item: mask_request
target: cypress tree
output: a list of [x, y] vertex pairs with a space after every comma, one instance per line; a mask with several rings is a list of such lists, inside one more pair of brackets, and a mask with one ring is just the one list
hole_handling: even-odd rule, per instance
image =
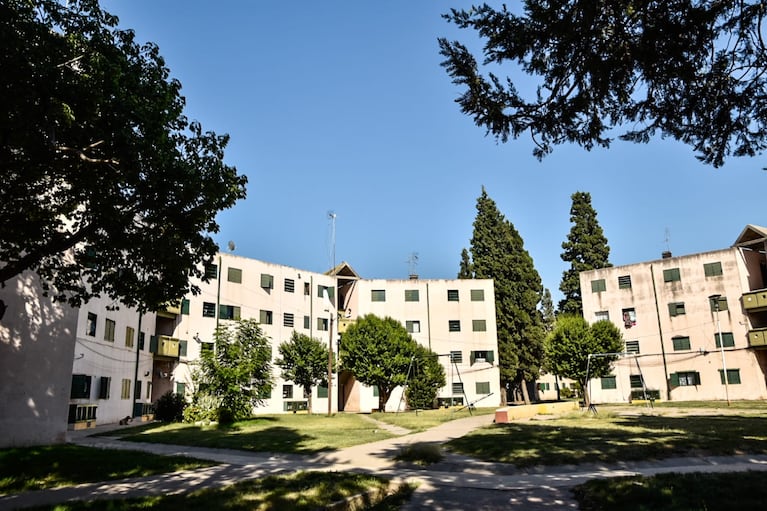
[[468, 250], [464, 248], [461, 253], [461, 260], [457, 277], [459, 279], [469, 279], [473, 278], [472, 264], [470, 258]]

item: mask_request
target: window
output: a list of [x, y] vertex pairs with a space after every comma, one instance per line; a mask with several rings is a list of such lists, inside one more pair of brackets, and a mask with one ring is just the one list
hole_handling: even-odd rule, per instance
[[293, 328], [294, 326], [294, 314], [292, 313], [284, 313], [283, 318], [283, 326], [286, 327]]
[[606, 376], [601, 378], [601, 389], [606, 390], [613, 389], [617, 389], [617, 385], [616, 376]]
[[219, 318], [223, 320], [237, 320], [241, 319], [241, 308], [238, 306], [225, 305], [221, 304], [219, 307]]
[[487, 382], [476, 382], [475, 384], [475, 388], [476, 394], [490, 394], [490, 383], [489, 381]]
[[304, 324], [303, 328], [308, 330], [311, 326], [310, 321], [310, 316], [305, 315], [303, 320], [303, 324]]
[[704, 264], [704, 273], [706, 277], [720, 276], [724, 274], [723, 273], [721, 262], [715, 262], [709, 263]]
[[673, 347], [674, 351], [689, 350], [691, 349], [690, 337], [686, 336], [678, 336], [672, 338]]
[[260, 310], [259, 313], [259, 322], [262, 324], [269, 325], [273, 324], [273, 312], [268, 310]]
[[306, 282], [304, 284], [304, 294], [305, 296], [309, 296], [310, 294], [310, 283]]
[[418, 288], [413, 290], [405, 290], [405, 301], [408, 302], [418, 302], [419, 300], [419, 292]]
[[215, 309], [216, 307], [215, 303], [205, 302], [203, 302], [203, 314], [202, 312], [203, 317], [216, 317], [216, 313]]
[[464, 392], [463, 383], [461, 382], [456, 382], [452, 383], [452, 394], [461, 394], [461, 396]]
[[639, 344], [639, 340], [627, 340], [625, 343], [625, 349], [626, 353], [633, 354], [639, 354], [640, 352]]
[[379, 393], [380, 393], [379, 389], [377, 385], [373, 385], [372, 387], [373, 391], [373, 396], [375, 397], [379, 397]]
[[591, 288], [593, 293], [602, 292], [606, 291], [606, 284], [604, 279], [599, 279], [597, 280], [592, 280], [591, 283]]
[[474, 289], [470, 291], [470, 297], [471, 301], [484, 301], [484, 290], [482, 289]]
[[663, 270], [663, 274], [664, 282], [669, 282], [680, 281], [681, 277], [679, 268], [674, 268], [670, 269]]
[[91, 384], [91, 376], [80, 374], [72, 374], [72, 382], [70, 398], [75, 399], [86, 399], [90, 398]]
[[700, 373], [692, 371], [688, 371], [686, 372], [682, 372], [674, 373], [670, 375], [670, 382], [672, 386], [693, 386], [701, 384]]
[[261, 274], [260, 281], [260, 287], [264, 289], [273, 289], [274, 279], [275, 278], [271, 275], [267, 274]]
[[327, 386], [319, 385], [317, 388], [317, 397], [320, 398], [327, 398], [328, 396], [328, 388]]
[[292, 399], [293, 397], [293, 385], [283, 385], [282, 390], [282, 395], [283, 399]]
[[140, 380], [135, 381], [134, 395], [137, 399], [141, 396], [142, 388], [142, 381]]
[[684, 315], [686, 314], [684, 302], [676, 302], [674, 303], [669, 303], [668, 306], [670, 316], [673, 317], [680, 315]]
[[457, 364], [462, 362], [462, 352], [460, 351], [451, 351], [450, 354], [450, 361]]
[[[727, 369], [727, 384], [740, 384], [741, 380], [739, 372], [739, 369]], [[724, 384], [723, 370], [718, 370], [720, 378], [721, 383]]]
[[472, 320], [472, 331], [477, 332], [482, 332], [486, 331], [486, 320]]
[[538, 382], [537, 385], [537, 387], [539, 391], [549, 391], [550, 389], [550, 383], [548, 382]]
[[609, 322], [609, 312], [607, 311], [599, 311], [595, 312], [595, 321], [599, 321], [608, 320]]
[[95, 336], [96, 334], [97, 319], [97, 315], [89, 312], [87, 318], [86, 331], [86, 335], [91, 336]]
[[325, 295], [325, 292], [327, 292], [327, 296], [331, 303], [335, 305], [335, 289], [334, 287], [318, 285], [317, 288], [318, 293], [317, 296], [324, 299]]
[[622, 317], [625, 328], [630, 328], [636, 325], [636, 313], [634, 308], [626, 308], [622, 310]]
[[146, 394], [145, 398], [146, 400], [150, 400], [152, 395], [152, 382], [150, 381], [147, 382], [146, 390]]
[[421, 332], [420, 325], [420, 321], [416, 320], [411, 320], [413, 321], [406, 321], [406, 329], [408, 333], [419, 333]]
[[[188, 345], [188, 341], [184, 340], [180, 340], [179, 343], [179, 356], [182, 357], [186, 357], [187, 355]], [[141, 393], [137, 394], [138, 395]]]
[[728, 309], [727, 299], [726, 296], [717, 296], [715, 297], [710, 297], [709, 300], [710, 310], [714, 313], [717, 309], [720, 311], [727, 311]]
[[105, 341], [114, 342], [115, 332], [115, 321], [107, 318], [105, 321], [105, 328], [104, 339]]
[[128, 326], [126, 327], [125, 342], [125, 346], [127, 347], [131, 347], [131, 349], [134, 345], [134, 341], [135, 329], [132, 327]]
[[181, 396], [184, 396], [186, 391], [186, 384], [182, 382], [177, 382], [176, 384], [176, 388], [175, 393]]
[[139, 345], [138, 348], [140, 351], [144, 350], [145, 344], [145, 334], [144, 332], [140, 332], [138, 338]]
[[189, 315], [190, 313], [190, 300], [186, 299], [182, 299], [181, 304], [180, 311], [182, 315]]
[[110, 397], [111, 377], [104, 377], [102, 376], [99, 381], [98, 399], [109, 399]]
[[228, 270], [227, 281], [235, 283], [242, 283], [242, 269], [233, 268], [229, 267]]
[[448, 290], [447, 293], [447, 300], [450, 301], [459, 301], [459, 290]]
[[121, 392], [121, 399], [125, 400], [126, 399], [130, 399], [131, 387], [131, 380], [129, 379], [122, 379]]
[[328, 331], [328, 324], [329, 320], [326, 318], [317, 318], [317, 329], [320, 331]]
[[630, 387], [633, 388], [644, 388], [643, 383], [642, 376], [640, 375], [630, 375]]
[[216, 264], [210, 264], [205, 266], [205, 277], [208, 279], [217, 279], [218, 273], [218, 268]]
[[719, 333], [714, 334], [716, 348], [721, 348], [723, 343], [723, 347], [735, 347], [734, 335], [730, 332], [721, 332], [721, 343]]
[[449, 332], [460, 332], [461, 328], [460, 327], [460, 320], [449, 320]]
[[295, 281], [292, 279], [285, 278], [287, 279], [284, 279], [284, 291], [288, 293], [294, 293], [295, 289]]
[[623, 276], [619, 276], [618, 279], [618, 285], [619, 289], [631, 289], [632, 285], [631, 280], [631, 276], [629, 275], [625, 275]]
[[492, 363], [494, 360], [494, 354], [492, 350], [478, 350], [470, 352], [470, 364], [472, 365], [475, 363], [485, 362]]
[[385, 297], [385, 290], [371, 290], [371, 301], [374, 302], [385, 302], [386, 298]]

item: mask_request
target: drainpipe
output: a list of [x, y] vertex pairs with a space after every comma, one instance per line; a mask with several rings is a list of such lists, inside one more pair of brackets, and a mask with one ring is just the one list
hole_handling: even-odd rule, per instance
[[218, 261], [218, 268], [217, 285], [217, 289], [216, 314], [216, 331], [219, 327], [220, 307], [221, 282], [222, 267], [221, 269], [222, 258], [219, 254]]
[[144, 312], [142, 308], [139, 309], [138, 328], [135, 337], [136, 354], [134, 370], [134, 390], [133, 409], [130, 415], [135, 418], [135, 413], [136, 403], [140, 400], [140, 396], [138, 392], [138, 380], [140, 356], [140, 344], [139, 340], [141, 334], [142, 320]]
[[656, 284], [654, 277], [654, 269], [653, 265], [650, 265], [650, 269], [653, 288], [653, 294], [656, 312], [660, 342], [662, 358], [664, 370], [664, 377], [666, 388], [667, 400], [671, 402], [671, 390], [669, 380], [666, 357], [659, 309], [658, 302]]
[[427, 333], [428, 345], [430, 351], [431, 349], [431, 339], [430, 318], [430, 314], [429, 285], [427, 281], [426, 286], [426, 294], [427, 316], [427, 323], [426, 327], [427, 329]]

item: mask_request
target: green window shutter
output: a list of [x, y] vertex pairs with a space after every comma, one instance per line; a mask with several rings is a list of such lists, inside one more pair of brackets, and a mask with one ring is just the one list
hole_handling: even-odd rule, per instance
[[176, 385], [176, 391], [175, 393], [181, 396], [185, 395], [186, 384], [185, 383], [177, 382]]
[[673, 268], [669, 269], [663, 270], [663, 274], [664, 282], [680, 281], [681, 277], [679, 268]]
[[70, 398], [77, 399], [85, 399], [90, 398], [91, 382], [91, 377], [83, 374], [72, 374], [72, 383], [70, 395]]
[[474, 289], [470, 291], [471, 297], [471, 301], [484, 301], [484, 290], [482, 289]]
[[310, 316], [306, 316], [305, 314], [303, 322], [304, 324], [303, 328], [308, 330], [311, 326], [310, 320]]
[[619, 276], [618, 279], [618, 285], [619, 289], [630, 289], [632, 286], [631, 281], [631, 277], [630, 275], [627, 275], [623, 276]]
[[459, 290], [448, 290], [447, 293], [447, 300], [450, 301], [459, 301]]
[[700, 375], [698, 372], [694, 372], [694, 379], [695, 385], [699, 385], [701, 384], [701, 380]]
[[679, 375], [676, 373], [672, 373], [670, 376], [670, 382], [671, 386], [678, 387], [679, 385]]
[[477, 332], [482, 332], [486, 331], [486, 320], [472, 320], [472, 331]]
[[205, 277], [209, 279], [217, 279], [218, 273], [218, 266], [215, 264], [210, 264], [205, 267]]
[[188, 356], [187, 355], [188, 342], [185, 340], [180, 340], [179, 345], [179, 356], [184, 357]]
[[189, 315], [190, 313], [190, 300], [186, 299], [182, 299], [181, 304], [180, 310], [182, 315]]
[[379, 397], [379, 389], [377, 385], [373, 385], [373, 396], [375, 397]]
[[669, 303], [668, 305], [669, 315], [673, 317], [677, 315], [676, 303]]
[[494, 352], [491, 350], [490, 350], [486, 352], [486, 361], [492, 364], [494, 361]]
[[329, 387], [321, 385], [317, 387], [317, 397], [320, 398], [327, 398], [328, 396], [328, 388]]
[[724, 274], [723, 273], [721, 262], [716, 262], [712, 263], [708, 263], [704, 264], [704, 273], [706, 277], [720, 276]]
[[242, 281], [242, 271], [241, 269], [233, 268], [229, 267], [231, 268], [228, 268], [228, 273], [227, 277], [229, 282], [237, 283], [241, 283]]
[[371, 290], [371, 301], [374, 302], [385, 302], [386, 300], [385, 294], [385, 290]]
[[150, 335], [150, 352], [152, 353], [156, 353], [158, 349], [158, 338], [156, 335], [152, 335], [151, 337]]
[[273, 276], [268, 274], [261, 274], [260, 281], [260, 287], [264, 289], [273, 289]]
[[490, 394], [490, 383], [488, 382], [476, 382], [475, 384], [475, 388], [476, 394], [480, 395], [483, 394]]
[[[721, 332], [721, 341], [723, 341], [723, 347], [735, 347], [734, 335], [730, 332]], [[720, 342], [720, 338], [719, 333], [714, 334], [716, 348], [722, 348], [722, 342]]]
[[473, 365], [475, 362], [476, 357], [476, 353], [475, 351], [471, 351], [470, 354], [470, 365]]
[[241, 308], [238, 306], [234, 306], [233, 309], [233, 319], [236, 320], [240, 320], [241, 318]]
[[408, 302], [418, 302], [420, 298], [419, 295], [419, 290], [415, 289], [416, 290], [405, 290], [405, 301]]
[[601, 388], [607, 390], [613, 389], [617, 389], [617, 384], [616, 377], [614, 376], [607, 376], [601, 378]]
[[592, 292], [595, 293], [602, 292], [606, 291], [606, 284], [604, 279], [598, 279], [596, 280], [592, 280], [591, 283]]

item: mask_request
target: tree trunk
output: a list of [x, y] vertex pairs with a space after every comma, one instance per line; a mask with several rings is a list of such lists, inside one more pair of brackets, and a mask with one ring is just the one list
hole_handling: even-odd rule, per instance
[[587, 379], [586, 381], [579, 381], [581, 389], [580, 390], [585, 409], [586, 407], [587, 409], [590, 405], [590, 398], [587, 387], [588, 383]]
[[526, 405], [530, 405], [531, 404], [525, 379], [521, 379], [521, 386], [523, 398]]

